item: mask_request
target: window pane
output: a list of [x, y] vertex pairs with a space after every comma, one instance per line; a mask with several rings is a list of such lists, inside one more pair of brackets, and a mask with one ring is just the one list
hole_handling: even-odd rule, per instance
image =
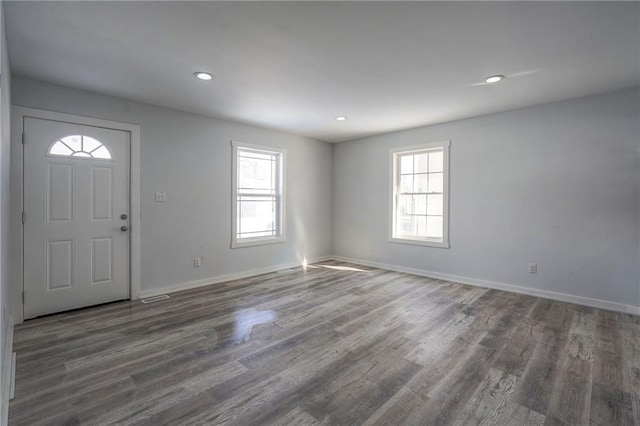
[[418, 175], [414, 175], [414, 192], [427, 192], [427, 174], [416, 174]]
[[72, 154], [73, 152], [69, 147], [62, 143], [62, 142], [59, 141], [53, 145], [50, 151], [50, 154], [55, 155], [61, 155], [68, 156]]
[[429, 155], [429, 172], [442, 172], [443, 170], [443, 152], [441, 151], [438, 151], [434, 152], [430, 152]]
[[441, 216], [428, 216], [426, 222], [426, 236], [433, 238], [442, 238], [443, 234], [443, 220]]
[[443, 195], [428, 195], [427, 208], [427, 214], [432, 215], [443, 215]]
[[262, 193], [271, 194], [275, 194], [275, 159], [273, 155], [269, 159], [250, 157], [246, 157], [244, 154], [238, 158], [238, 188], [240, 192]]
[[415, 216], [400, 216], [399, 219], [399, 227], [398, 231], [400, 234], [407, 235], [411, 235], [415, 232], [413, 230], [414, 226], [413, 223]]
[[401, 176], [401, 183], [400, 192], [410, 193], [413, 192], [413, 175], [408, 175], [404, 176], [405, 175]]
[[74, 157], [81, 157], [90, 158], [91, 156], [91, 155], [85, 152], [76, 152], [71, 155]]
[[427, 232], [427, 216], [417, 216], [415, 217], [416, 221], [416, 236], [422, 236], [420, 237], [426, 236]]
[[79, 135], [75, 135], [71, 136], [68, 136], [64, 138], [61, 139], [61, 141], [74, 151], [82, 151], [81, 142], [81, 136]]
[[427, 171], [427, 160], [428, 156], [425, 152], [424, 154], [419, 154], [414, 156], [415, 160], [414, 161], [414, 173], [426, 173]]
[[414, 172], [413, 169], [413, 155], [406, 155], [400, 157], [400, 173], [403, 174], [410, 174]]
[[91, 151], [92, 151], [98, 148], [103, 145], [100, 142], [93, 138], [87, 136], [83, 136], [82, 139], [82, 145], [83, 151], [91, 153]]
[[397, 211], [399, 215], [408, 215], [413, 213], [412, 210], [412, 198], [414, 198], [410, 195], [401, 195], [399, 196], [398, 211]]
[[238, 208], [239, 224], [238, 228], [239, 238], [255, 237], [257, 233], [269, 231], [269, 235], [275, 235], [276, 225], [276, 199], [273, 197], [267, 197], [263, 198], [257, 197], [239, 197], [238, 204]]
[[443, 173], [429, 173], [429, 185], [428, 192], [443, 192]]
[[426, 215], [427, 211], [427, 196], [425, 195], [416, 195], [413, 200], [414, 204], [414, 214], [422, 215]]
[[105, 146], [102, 146], [97, 149], [90, 154], [95, 158], [106, 159], [111, 159], [111, 156], [108, 150]]

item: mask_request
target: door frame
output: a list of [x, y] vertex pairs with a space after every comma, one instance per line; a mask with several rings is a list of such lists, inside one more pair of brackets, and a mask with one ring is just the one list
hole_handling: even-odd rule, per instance
[[15, 323], [23, 323], [24, 313], [24, 305], [22, 297], [24, 289], [24, 226], [22, 222], [22, 214], [24, 206], [24, 147], [22, 142], [25, 118], [33, 118], [65, 122], [128, 132], [130, 136], [130, 163], [129, 167], [130, 181], [130, 236], [129, 243], [130, 269], [129, 273], [130, 287], [130, 300], [137, 300], [140, 296], [140, 166], [140, 126], [138, 125], [89, 117], [18, 106], [13, 106], [11, 110], [11, 191], [11, 212], [10, 217], [11, 225], [11, 262], [12, 268], [10, 272], [11, 280], [14, 286], [12, 302]]

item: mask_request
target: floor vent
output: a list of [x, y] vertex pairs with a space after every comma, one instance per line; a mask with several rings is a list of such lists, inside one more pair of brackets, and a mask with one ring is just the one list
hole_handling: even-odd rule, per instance
[[141, 299], [141, 302], [145, 304], [159, 301], [168, 299], [170, 298], [169, 295], [163, 294], [165, 295], [160, 295]]

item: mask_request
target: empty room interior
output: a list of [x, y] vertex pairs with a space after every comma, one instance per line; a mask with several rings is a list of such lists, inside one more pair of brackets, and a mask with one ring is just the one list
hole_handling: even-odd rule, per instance
[[640, 425], [640, 1], [551, 2], [205, 1], [0, 1], [0, 361], [2, 425]]

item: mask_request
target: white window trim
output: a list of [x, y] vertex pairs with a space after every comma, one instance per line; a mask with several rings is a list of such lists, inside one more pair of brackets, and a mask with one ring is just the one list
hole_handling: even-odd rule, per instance
[[[443, 141], [413, 146], [394, 148], [389, 150], [390, 165], [389, 174], [390, 178], [389, 193], [389, 229], [388, 242], [394, 243], [443, 248], [449, 248], [449, 187], [449, 161], [450, 141]], [[414, 151], [419, 151], [434, 148], [443, 148], [443, 236], [442, 241], [431, 241], [422, 239], [402, 238], [394, 237], [394, 231], [396, 224], [396, 208], [395, 189], [397, 185], [397, 177], [394, 171], [396, 159], [396, 154]]]
[[[276, 147], [248, 144], [236, 141], [232, 141], [232, 186], [231, 201], [232, 209], [231, 244], [231, 248], [238, 248], [286, 242], [286, 158], [287, 150]], [[259, 237], [242, 239], [240, 242], [237, 237], [237, 210], [238, 206], [237, 199], [237, 154], [239, 148], [244, 148], [252, 150], [263, 151], [271, 153], [279, 153], [281, 156], [281, 167], [279, 180], [280, 192], [280, 202], [278, 218], [279, 224], [279, 235], [274, 237]]]

